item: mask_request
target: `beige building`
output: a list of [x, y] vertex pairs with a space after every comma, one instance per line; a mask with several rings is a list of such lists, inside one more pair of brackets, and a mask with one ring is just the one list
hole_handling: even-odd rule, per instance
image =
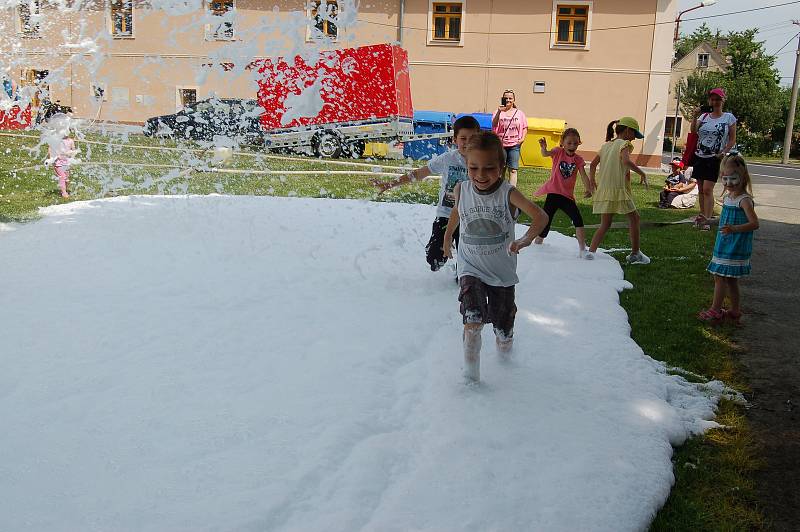
[[[676, 147], [683, 147], [690, 129], [690, 123], [691, 117], [684, 118], [680, 108], [676, 116], [677, 98], [676, 86], [679, 82], [684, 80], [694, 72], [703, 71], [710, 71], [725, 72], [728, 67], [728, 61], [719, 48], [715, 48], [712, 44], [705, 42], [698, 45], [690, 52], [678, 60], [673, 64], [672, 73], [670, 78], [668, 111], [665, 123], [664, 135], [668, 138], [676, 137]], [[721, 39], [720, 48], [724, 49], [725, 41]], [[674, 132], [673, 127], [677, 128]]]
[[[0, 13], [0, 28], [4, 34], [2, 69], [30, 89], [47, 86], [52, 99], [73, 107], [77, 116], [128, 123], [141, 123], [150, 116], [173, 112], [189, 102], [215, 94], [221, 97], [255, 97], [255, 85], [246, 64], [258, 57], [295, 54], [314, 46], [325, 48], [399, 41], [409, 54], [415, 109], [461, 112], [494, 112], [504, 89], [514, 89], [519, 107], [530, 117], [560, 118], [582, 133], [584, 154], [591, 157], [603, 142], [608, 121], [629, 114], [638, 119], [647, 138], [637, 147], [639, 164], [659, 165], [667, 112], [673, 25], [678, 0], [360, 0], [271, 0], [168, 0], [148, 3], [162, 8], [154, 10], [135, 0], [89, 0], [73, 10], [59, 10], [43, 0], [20, 0], [20, 5]], [[223, 64], [230, 68], [208, 68]]]

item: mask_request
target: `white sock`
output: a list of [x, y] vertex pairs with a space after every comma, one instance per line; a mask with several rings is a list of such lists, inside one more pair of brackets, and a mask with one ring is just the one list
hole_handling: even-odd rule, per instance
[[480, 353], [482, 340], [481, 335], [481, 327], [476, 329], [465, 329], [464, 334], [464, 376], [466, 380], [474, 382], [480, 381]]

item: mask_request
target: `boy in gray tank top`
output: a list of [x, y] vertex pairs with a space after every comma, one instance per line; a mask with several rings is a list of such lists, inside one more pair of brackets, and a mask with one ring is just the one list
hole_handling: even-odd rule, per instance
[[[520, 250], [530, 245], [549, 222], [545, 212], [502, 178], [505, 162], [505, 152], [498, 136], [489, 132], [481, 132], [471, 138], [467, 146], [466, 155], [469, 180], [455, 187], [455, 205], [451, 213], [444, 238], [443, 253], [451, 259], [454, 231], [460, 227], [461, 238], [458, 253], [459, 302], [464, 325], [463, 341], [465, 365], [464, 376], [467, 382], [479, 382], [480, 376], [481, 331], [485, 323], [493, 323], [498, 350], [502, 354], [507, 354], [512, 348], [514, 322], [516, 311], [514, 286], [519, 282], [516, 272], [517, 256]], [[516, 217], [520, 211], [530, 216], [532, 223], [522, 238], [515, 239]]]

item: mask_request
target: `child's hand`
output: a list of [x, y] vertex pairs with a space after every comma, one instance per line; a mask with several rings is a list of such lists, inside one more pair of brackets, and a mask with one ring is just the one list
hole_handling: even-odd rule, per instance
[[720, 232], [724, 235], [729, 235], [734, 233], [735, 232], [732, 225], [724, 225], [720, 230]]
[[509, 253], [517, 254], [524, 248], [530, 246], [532, 242], [528, 238], [524, 237], [519, 239], [512, 242], [509, 246]]
[[544, 149], [546, 149], [547, 145], [546, 139], [543, 137], [539, 139], [539, 145]]
[[445, 236], [444, 242], [442, 248], [445, 257], [449, 259], [453, 259], [453, 255], [452, 251], [453, 247], [453, 241], [452, 237]]

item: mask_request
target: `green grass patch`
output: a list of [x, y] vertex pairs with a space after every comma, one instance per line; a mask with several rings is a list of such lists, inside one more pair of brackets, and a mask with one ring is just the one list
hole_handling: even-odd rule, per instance
[[[85, 163], [72, 169], [73, 196], [68, 201], [60, 198], [52, 170], [42, 167], [47, 148], [38, 147], [38, 134], [27, 138], [0, 136], [0, 221], [24, 221], [34, 219], [39, 207], [71, 201], [126, 194], [176, 193], [293, 196], [374, 199], [431, 204], [437, 200], [438, 182], [425, 182], [395, 189], [378, 199], [367, 175], [295, 175], [282, 172], [349, 169], [313, 159], [281, 160], [255, 153], [235, 157], [226, 168], [274, 171], [269, 175], [223, 173], [218, 171], [200, 172], [137, 165], [198, 166], [206, 163], [212, 158], [194, 145], [130, 135], [127, 143], [178, 150], [147, 150], [135, 147], [79, 143]], [[625, 276], [635, 287], [622, 293], [620, 299], [630, 318], [633, 338], [650, 357], [707, 377], [719, 379], [742, 391], [747, 388], [732, 358], [736, 349], [730, 328], [712, 329], [697, 322], [695, 313], [709, 304], [714, 283], [705, 270], [713, 247], [714, 233], [697, 231], [685, 224], [642, 228], [641, 249], [653, 259], [648, 266], [623, 266]], [[756, 448], [740, 406], [723, 400], [717, 420], [729, 428], [713, 430], [677, 449], [673, 457], [676, 482], [668, 501], [651, 526], [656, 531], [709, 530], [729, 531], [763, 529], [764, 521], [757, 508], [751, 474], [759, 465]], [[652, 175], [650, 189], [633, 184], [635, 200], [644, 221], [675, 221], [688, 217], [690, 212], [658, 209], [656, 205], [663, 175]], [[549, 170], [521, 169], [518, 188], [529, 197], [548, 177]], [[601, 246], [605, 248], [629, 248], [627, 230], [612, 229]], [[574, 235], [569, 219], [559, 211], [552, 228], [565, 234]], [[599, 216], [592, 215], [590, 200], [578, 199], [586, 224], [599, 224]], [[86, 140], [105, 142], [103, 137], [89, 136]], [[394, 166], [402, 162], [374, 162]], [[622, 261], [627, 252], [615, 254]]]

